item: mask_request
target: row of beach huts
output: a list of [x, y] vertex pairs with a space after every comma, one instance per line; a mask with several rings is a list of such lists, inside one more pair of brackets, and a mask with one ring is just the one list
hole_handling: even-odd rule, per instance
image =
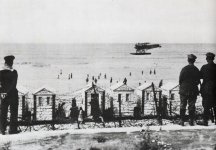
[[70, 113], [70, 109], [72, 105], [72, 99], [75, 99], [78, 107], [82, 107], [84, 111], [84, 116], [91, 116], [94, 108], [91, 104], [97, 104], [102, 114], [103, 114], [108, 110], [112, 110], [114, 116], [119, 116], [119, 110], [122, 116], [134, 116], [135, 110], [139, 110], [135, 112], [140, 116], [151, 115], [156, 115], [156, 105], [154, 95], [157, 103], [161, 102], [161, 105], [164, 115], [172, 115], [179, 112], [179, 106], [180, 102], [179, 97], [179, 86], [177, 83], [169, 82], [159, 87], [150, 83], [145, 83], [136, 88], [131, 87], [125, 83], [120, 82], [110, 86], [109, 88], [104, 89], [98, 85], [94, 84], [88, 84], [83, 88], [71, 94], [56, 94], [54, 89], [47, 86], [44, 86], [38, 89], [31, 93], [23, 86], [18, 86], [19, 98], [19, 108], [18, 112], [19, 116], [19, 120], [24, 119], [26, 111], [30, 111], [32, 115], [32, 120], [50, 120], [54, 119], [55, 115], [55, 110], [61, 103], [65, 103], [64, 107], [67, 117]]

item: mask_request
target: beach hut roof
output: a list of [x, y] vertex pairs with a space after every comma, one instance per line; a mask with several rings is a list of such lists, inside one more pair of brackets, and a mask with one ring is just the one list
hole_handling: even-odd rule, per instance
[[169, 82], [167, 83], [162, 86], [161, 87], [162, 90], [166, 90], [169, 91], [174, 89], [178, 87], [180, 85], [177, 83], [173, 82]]
[[52, 95], [56, 93], [53, 91], [56, 91], [52, 88], [46, 85], [43, 86], [37, 89], [32, 93], [35, 95]]
[[118, 92], [123, 91], [128, 91], [133, 92], [134, 90], [134, 89], [130, 87], [126, 84], [122, 83], [124, 82], [120, 82], [116, 84], [115, 84], [110, 87], [111, 90], [115, 92], [120, 91]]
[[[78, 94], [82, 93], [93, 90], [92, 83], [87, 84], [84, 88], [83, 88], [74, 92], [73, 94], [76, 95], [80, 95]], [[105, 91], [104, 89], [96, 85], [95, 86], [96, 91], [102, 92]]]
[[[88, 85], [85, 89], [84, 87], [84, 91], [86, 92], [94, 90], [92, 85]], [[96, 85], [94, 85], [95, 90], [101, 92], [106, 91], [104, 89]]]
[[152, 83], [148, 82], [147, 82], [143, 84], [136, 89], [140, 90], [141, 90], [141, 91], [146, 89], [152, 86]]
[[20, 85], [18, 85], [17, 88], [18, 92], [22, 94], [22, 95], [26, 95], [28, 92], [28, 91], [24, 86]]
[[123, 85], [123, 82], [119, 82], [115, 84], [114, 84], [109, 88], [112, 90], [114, 90], [119, 87]]

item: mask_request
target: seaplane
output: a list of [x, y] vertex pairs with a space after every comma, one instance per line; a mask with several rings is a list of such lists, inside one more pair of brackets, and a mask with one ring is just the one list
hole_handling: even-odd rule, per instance
[[158, 44], [143, 43], [136, 43], [134, 48], [136, 49], [136, 53], [131, 53], [129, 54], [136, 55], [149, 55], [152, 53], [148, 52], [147, 51], [154, 48], [159, 48], [162, 46]]

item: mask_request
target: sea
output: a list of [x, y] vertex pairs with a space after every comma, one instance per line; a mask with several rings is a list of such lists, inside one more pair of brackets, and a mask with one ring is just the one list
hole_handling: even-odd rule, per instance
[[[124, 78], [127, 78], [128, 85], [136, 89], [141, 84], [148, 82], [155, 82], [156, 85], [162, 80], [164, 84], [170, 82], [178, 83], [179, 74], [181, 70], [187, 63], [187, 54], [195, 54], [197, 58], [195, 65], [200, 69], [202, 65], [206, 64], [205, 55], [208, 52], [216, 53], [216, 44], [175, 44], [159, 43], [163, 47], [149, 50], [152, 55], [130, 55], [135, 51], [134, 47], [135, 43], [114, 44], [104, 43], [102, 44], [0, 44], [0, 67], [2, 68], [4, 64], [4, 56], [9, 55], [13, 55], [16, 57], [14, 61], [14, 67], [18, 72], [18, 86], [26, 88], [28, 91], [33, 92], [34, 90], [44, 86], [52, 87], [57, 94], [68, 93], [74, 92], [86, 86], [86, 78], [88, 78], [91, 83], [93, 77], [97, 79], [97, 84], [106, 89], [113, 84], [118, 82], [122, 82]], [[112, 83], [109, 82], [112, 77]]]

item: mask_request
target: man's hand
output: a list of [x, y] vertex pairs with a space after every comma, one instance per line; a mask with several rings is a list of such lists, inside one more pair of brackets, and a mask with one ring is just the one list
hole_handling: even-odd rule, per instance
[[7, 93], [0, 93], [1, 99], [4, 99], [7, 95]]

